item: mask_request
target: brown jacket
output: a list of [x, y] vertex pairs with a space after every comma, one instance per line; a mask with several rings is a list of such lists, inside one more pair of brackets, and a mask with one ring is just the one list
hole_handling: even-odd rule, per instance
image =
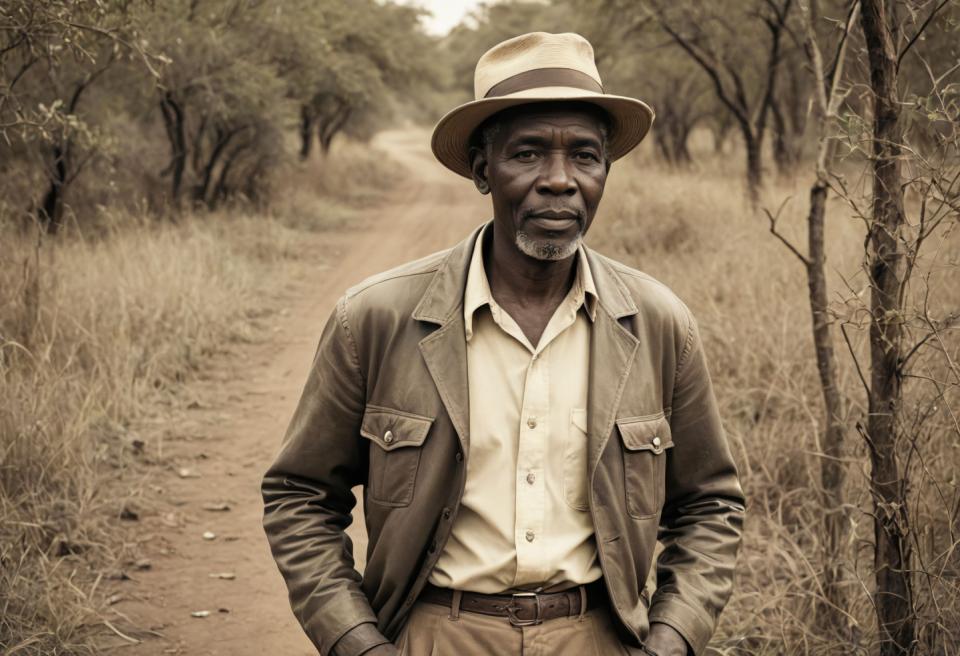
[[[374, 622], [386, 638], [396, 638], [447, 538], [463, 491], [469, 450], [466, 351], [462, 305], [466, 274], [478, 229], [457, 246], [368, 279], [345, 293], [325, 326], [306, 386], [278, 457], [263, 479], [264, 525], [275, 558], [289, 588], [292, 608], [308, 635], [325, 656], [337, 640], [360, 623]], [[590, 508], [602, 570], [616, 621], [626, 643], [638, 645], [654, 620], [676, 627], [698, 655], [703, 652], [730, 593], [744, 515], [743, 494], [724, 434], [694, 319], [684, 304], [662, 284], [642, 273], [586, 249], [600, 300], [591, 336], [588, 411]], [[369, 544], [363, 577], [354, 569], [351, 542], [345, 533], [355, 501], [351, 488], [364, 485], [364, 505]], [[666, 547], [657, 562], [657, 590], [649, 601], [643, 591], [659, 537]]]

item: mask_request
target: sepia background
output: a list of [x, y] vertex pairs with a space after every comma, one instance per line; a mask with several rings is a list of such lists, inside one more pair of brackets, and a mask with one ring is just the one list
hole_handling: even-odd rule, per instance
[[[313, 654], [294, 619], [260, 528], [259, 478], [279, 446], [325, 319], [338, 295], [365, 276], [451, 245], [489, 216], [488, 200], [432, 159], [429, 128], [445, 111], [471, 98], [475, 60], [492, 44], [527, 31], [577, 31], [592, 40], [606, 91], [645, 99], [658, 114], [651, 134], [632, 155], [615, 163], [588, 244], [667, 283], [698, 317], [726, 427], [748, 499], [747, 523], [734, 592], [708, 652], [712, 654], [960, 654], [960, 361], [960, 249], [956, 229], [960, 215], [960, 2], [947, 0], [579, 0], [398, 4], [383, 0], [4, 0], [0, 5], [0, 654]], [[365, 541], [360, 518], [351, 528], [360, 568]]]

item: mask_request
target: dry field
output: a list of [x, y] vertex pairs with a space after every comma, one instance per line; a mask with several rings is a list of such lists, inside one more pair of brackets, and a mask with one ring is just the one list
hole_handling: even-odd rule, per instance
[[398, 180], [396, 171], [362, 147], [339, 148], [336, 167], [317, 162], [290, 175], [280, 199], [267, 215], [243, 208], [180, 218], [177, 222], [102, 213], [85, 219], [84, 227], [38, 243], [36, 236], [16, 229], [13, 220], [0, 220], [0, 449], [0, 654], [95, 654], [91, 639], [104, 631], [105, 582], [136, 560], [121, 528], [130, 513], [126, 500], [139, 494], [137, 460], [146, 447], [134, 427], [150, 420], [160, 420], [184, 402], [184, 385], [201, 377], [207, 364], [270, 337], [266, 322], [278, 309], [277, 295], [305, 270], [320, 265], [324, 254], [308, 247], [352, 222]]
[[[877, 648], [876, 623], [870, 594], [873, 588], [873, 521], [869, 490], [869, 456], [855, 424], [866, 424], [866, 397], [847, 345], [836, 331], [842, 387], [849, 401], [845, 454], [849, 521], [847, 560], [843, 564], [849, 574], [852, 624], [860, 640], [839, 642], [815, 623], [814, 606], [824, 596], [820, 586], [823, 505], [819, 485], [823, 412], [814, 353], [805, 273], [801, 264], [769, 231], [765, 213], [749, 209], [740, 181], [742, 166], [738, 152], [722, 156], [700, 153], [692, 170], [669, 172], [641, 153], [614, 172], [590, 241], [597, 248], [643, 270], [669, 285], [691, 308], [700, 323], [728, 436], [738, 461], [748, 501], [747, 526], [734, 595], [712, 645], [721, 654], [874, 654]], [[931, 418], [912, 435], [916, 447], [902, 454], [913, 479], [910, 495], [916, 576], [915, 604], [922, 619], [922, 654], [960, 654], [960, 557], [956, 550], [960, 536], [958, 396], [955, 387], [941, 403], [932, 403], [929, 382], [918, 377], [905, 383], [908, 418], [926, 410]], [[862, 370], [868, 367], [867, 332], [861, 307], [870, 297], [862, 264], [865, 227], [845, 202], [833, 196], [827, 207], [828, 277], [837, 316], [849, 321], [847, 333]], [[955, 230], [926, 245], [911, 292], [915, 304], [928, 292], [930, 315], [941, 318], [960, 308], [960, 240]], [[801, 165], [793, 179], [770, 179], [760, 205], [774, 213], [786, 201], [778, 226], [802, 252], [806, 250], [806, 217], [812, 169]], [[956, 381], [960, 341], [956, 330], [943, 336], [943, 354], [929, 354], [914, 366], [915, 375]], [[846, 182], [865, 208], [862, 163], [845, 163]]]
[[[0, 288], [0, 648], [4, 654], [96, 654], [95, 637], [111, 631], [103, 623], [114, 584], [104, 580], [136, 559], [122, 524], [144, 467], [163, 467], [166, 461], [139, 462], [135, 427], [166, 416], [189, 401], [189, 390], [210, 363], [228, 359], [270, 340], [281, 296], [292, 291], [288, 283], [319, 265], [315, 243], [383, 213], [370, 207], [389, 187], [401, 191], [419, 179], [418, 195], [430, 199], [437, 170], [423, 150], [426, 136], [417, 132], [405, 142], [406, 178], [398, 176], [380, 153], [351, 147], [335, 152], [336, 166], [313, 165], [290, 175], [278, 205], [265, 216], [243, 210], [184, 218], [177, 224], [133, 217], [98, 217], [95, 229], [41, 243], [10, 228], [1, 233]], [[689, 170], [667, 170], [644, 150], [614, 168], [603, 205], [588, 241], [597, 249], [640, 268], [668, 284], [689, 304], [699, 320], [728, 432], [748, 497], [748, 522], [734, 595], [712, 646], [716, 654], [826, 654], [875, 652], [875, 625], [869, 593], [872, 588], [872, 526], [865, 447], [853, 426], [864, 418], [863, 391], [845, 343], [838, 340], [844, 390], [850, 401], [847, 441], [851, 615], [861, 637], [859, 644], [839, 644], [815, 625], [813, 609], [821, 594], [819, 459], [818, 430], [822, 420], [803, 268], [768, 232], [764, 213], [749, 208], [741, 183], [739, 153], [695, 152], [696, 164]], [[958, 444], [948, 407], [942, 404], [917, 440], [911, 506], [916, 533], [917, 597], [930, 654], [960, 651], [956, 556]], [[827, 205], [831, 282], [839, 312], [863, 299], [865, 284], [861, 269], [863, 226], [839, 200]], [[960, 306], [955, 236], [930, 247], [926, 268], [933, 313]], [[801, 167], [791, 180], [769, 180], [762, 204], [775, 211], [787, 197], [782, 230], [802, 246], [810, 171]], [[470, 211], [457, 219], [465, 228], [486, 219], [468, 184], [445, 190], [436, 212]], [[850, 329], [851, 345], [864, 363], [865, 330]], [[190, 643], [184, 653], [219, 653], [215, 647]], [[918, 365], [926, 373], [940, 373], [942, 357]], [[954, 333], [942, 348], [956, 360], [959, 343]], [[926, 391], [919, 383], [908, 391], [911, 401], [921, 402]], [[252, 645], [235, 653], [270, 653], [267, 645]], [[400, 250], [398, 262], [417, 254]]]

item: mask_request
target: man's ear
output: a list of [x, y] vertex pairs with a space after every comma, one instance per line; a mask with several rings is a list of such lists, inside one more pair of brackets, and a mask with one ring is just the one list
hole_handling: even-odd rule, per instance
[[487, 152], [485, 148], [471, 147], [468, 154], [473, 180], [478, 191], [482, 194], [488, 194], [490, 190], [488, 179]]

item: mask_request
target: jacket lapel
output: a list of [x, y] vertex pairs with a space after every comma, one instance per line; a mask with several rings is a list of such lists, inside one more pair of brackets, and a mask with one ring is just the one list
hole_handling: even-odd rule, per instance
[[[434, 324], [439, 327], [419, 342], [419, 349], [436, 388], [457, 433], [465, 454], [469, 448], [469, 403], [466, 346], [463, 313], [463, 296], [469, 264], [477, 238], [483, 226], [479, 226], [464, 240], [453, 248], [441, 264], [412, 315], [415, 320]], [[611, 433], [621, 398], [639, 343], [638, 339], [621, 324], [619, 319], [636, 314], [638, 310], [627, 289], [606, 259], [585, 248], [600, 302], [591, 333], [588, 401], [590, 472], [591, 477]]]
[[469, 237], [454, 247], [441, 264], [426, 291], [412, 314], [413, 319], [440, 326], [419, 342], [419, 349], [443, 404], [457, 433], [464, 453], [469, 453], [469, 403], [465, 329], [463, 315], [463, 296], [468, 268], [474, 245], [482, 226], [478, 226]]
[[598, 292], [599, 306], [591, 333], [588, 402], [589, 469], [588, 476], [590, 481], [613, 429], [622, 394], [639, 346], [639, 340], [621, 324], [619, 319], [637, 314], [638, 310], [627, 289], [606, 259], [587, 248], [587, 255]]

